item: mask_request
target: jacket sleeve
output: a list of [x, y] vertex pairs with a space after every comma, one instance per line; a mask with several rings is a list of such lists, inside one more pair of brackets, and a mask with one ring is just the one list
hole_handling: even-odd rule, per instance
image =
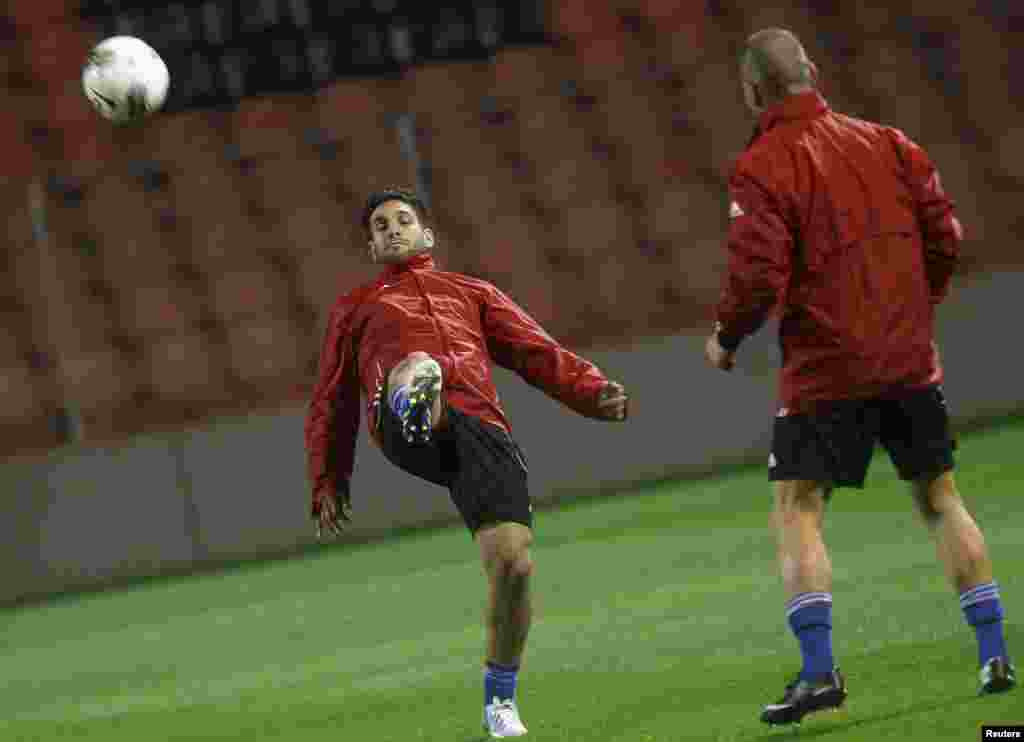
[[327, 494], [348, 494], [350, 480], [354, 466], [354, 455], [359, 426], [360, 408], [360, 390], [358, 370], [351, 335], [351, 318], [356, 305], [349, 297], [344, 297], [337, 303], [330, 316], [320, 355], [318, 378], [308, 410], [305, 425], [305, 437], [309, 480], [312, 487], [312, 513], [314, 517], [319, 513], [319, 498]]
[[897, 130], [891, 130], [903, 165], [907, 184], [911, 192], [924, 247], [924, 262], [932, 303], [939, 304], [947, 295], [960, 254], [960, 246], [963, 240], [963, 229], [954, 212], [954, 203], [945, 193], [937, 169], [923, 149]]
[[728, 263], [721, 296], [716, 309], [716, 324], [720, 343], [728, 350], [735, 350], [745, 337], [757, 331], [764, 323], [775, 305], [785, 301], [785, 294], [790, 281], [792, 266], [793, 236], [784, 212], [774, 195], [749, 172], [738, 169], [729, 180], [730, 224], [727, 240]]
[[559, 345], [545, 330], [508, 296], [493, 286], [487, 286], [482, 311], [482, 322], [490, 355], [497, 365], [515, 372], [527, 382], [581, 415], [598, 418], [597, 396], [607, 383], [606, 377], [595, 365]]

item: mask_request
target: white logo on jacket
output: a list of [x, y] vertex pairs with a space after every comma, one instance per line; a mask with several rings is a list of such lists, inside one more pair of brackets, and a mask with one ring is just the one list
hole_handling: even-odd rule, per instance
[[745, 215], [745, 213], [736, 201], [732, 201], [730, 205], [729, 212], [729, 218], [735, 218]]

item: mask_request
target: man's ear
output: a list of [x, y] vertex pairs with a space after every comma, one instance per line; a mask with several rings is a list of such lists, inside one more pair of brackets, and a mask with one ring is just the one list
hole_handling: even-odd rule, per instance
[[808, 68], [810, 77], [810, 81], [817, 87], [819, 84], [819, 71], [816, 65], [812, 62], [808, 60]]
[[368, 241], [368, 248], [371, 259], [375, 264], [377, 261], [377, 256], [374, 242], [372, 239]]
[[435, 243], [435, 236], [433, 230], [430, 228], [424, 228], [423, 233], [424, 243], [428, 248], [432, 248]]

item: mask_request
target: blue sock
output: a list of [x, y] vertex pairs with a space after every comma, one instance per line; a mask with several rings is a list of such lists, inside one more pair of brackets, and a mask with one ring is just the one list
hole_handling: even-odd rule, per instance
[[484, 701], [485, 705], [491, 704], [495, 697], [501, 700], [514, 700], [516, 691], [517, 675], [519, 670], [518, 666], [507, 666], [487, 661], [484, 675], [485, 697]]
[[389, 404], [391, 408], [400, 419], [409, 407], [409, 400], [410, 390], [407, 385], [402, 385], [392, 391], [390, 395]]
[[979, 665], [983, 665], [989, 660], [995, 657], [1008, 658], [1003, 632], [1002, 622], [1004, 616], [997, 583], [991, 582], [973, 587], [960, 595], [960, 604], [968, 624], [974, 628], [978, 643]]
[[831, 618], [832, 598], [831, 593], [817, 592], [800, 593], [787, 603], [787, 618], [793, 632], [800, 644], [803, 663], [800, 678], [809, 681], [817, 679], [820, 675], [832, 672], [834, 667], [831, 637], [832, 622]]

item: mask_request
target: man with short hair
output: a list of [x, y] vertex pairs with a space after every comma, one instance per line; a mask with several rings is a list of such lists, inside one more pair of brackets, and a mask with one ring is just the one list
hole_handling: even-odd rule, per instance
[[793, 33], [769, 28], [750, 37], [741, 63], [745, 102], [759, 120], [755, 135], [730, 176], [729, 262], [715, 329], [707, 341], [704, 355], [712, 366], [729, 371], [741, 340], [759, 329], [773, 309], [778, 309], [783, 360], [769, 468], [776, 496], [772, 520], [787, 597], [787, 619], [800, 645], [804, 666], [778, 703], [765, 706], [760, 718], [770, 724], [799, 723], [807, 713], [841, 706], [847, 695], [845, 680], [833, 661], [831, 637], [831, 564], [820, 532], [827, 502], [835, 487], [862, 487], [875, 443], [881, 443], [911, 491], [978, 642], [981, 693], [1005, 692], [1017, 682], [1002, 633], [1003, 612], [984, 538], [959, 496], [953, 476], [954, 450], [941, 384], [943, 373], [933, 332], [935, 306], [946, 297], [963, 234], [935, 168], [923, 150], [898, 130], [835, 113], [817, 91], [818, 71]]
[[517, 675], [531, 619], [529, 584], [533, 566], [529, 552], [533, 522], [525, 458], [512, 437], [491, 376], [491, 362], [513, 370], [530, 383], [581, 415], [607, 421], [625, 421], [628, 401], [622, 385], [608, 380], [596, 366], [563, 348], [507, 296], [485, 281], [437, 269], [429, 252], [436, 242], [422, 200], [405, 189], [371, 193], [362, 216], [372, 259], [386, 266], [379, 278], [340, 297], [332, 310], [321, 355], [319, 376], [305, 426], [310, 478], [313, 486], [312, 512], [319, 534], [336, 535], [351, 515], [350, 480], [360, 416], [360, 390], [368, 401], [367, 417], [371, 436], [391, 463], [416, 476], [449, 489], [451, 498], [479, 546], [489, 583], [488, 640], [485, 675], [485, 726], [492, 738], [517, 737], [526, 734], [515, 701]]

